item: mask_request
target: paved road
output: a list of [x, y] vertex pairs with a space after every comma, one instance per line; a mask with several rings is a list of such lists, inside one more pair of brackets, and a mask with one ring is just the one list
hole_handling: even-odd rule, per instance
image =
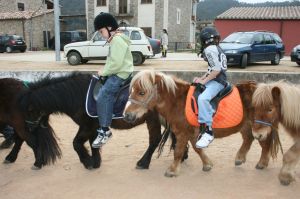
[[[62, 61], [56, 62], [55, 59], [55, 53], [52, 51], [43, 51], [35, 52], [29, 51], [24, 53], [10, 53], [12, 54], [4, 53], [0, 53], [0, 71], [71, 71], [75, 70], [84, 71], [97, 71], [102, 69], [104, 65], [105, 61], [91, 61], [86, 64], [77, 66], [70, 66], [67, 62], [62, 53], [61, 54]], [[135, 67], [136, 70], [149, 69], [153, 69], [163, 71], [177, 70], [192, 71], [205, 71], [207, 68], [207, 63], [200, 58], [194, 53], [168, 53], [168, 58], [162, 58], [158, 55], [150, 59], [147, 59], [143, 65]], [[256, 63], [249, 66], [245, 69], [241, 69], [237, 66], [230, 66], [228, 71], [249, 71], [272, 72], [285, 72], [300, 73], [300, 68], [295, 62], [291, 62], [289, 57], [284, 57], [279, 65], [276, 66], [270, 65], [270, 62]]]

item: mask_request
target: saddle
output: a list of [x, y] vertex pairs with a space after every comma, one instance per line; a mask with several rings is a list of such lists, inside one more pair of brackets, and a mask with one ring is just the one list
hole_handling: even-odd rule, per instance
[[[94, 118], [98, 117], [97, 112], [97, 107], [96, 103], [98, 94], [102, 86], [103, 86], [102, 81], [100, 81], [100, 77], [93, 75], [88, 88], [86, 99], [86, 111], [89, 116]], [[132, 77], [131, 75], [121, 86], [116, 97], [116, 99], [114, 103], [113, 118], [111, 119], [119, 119], [124, 117], [123, 114], [125, 107], [129, 97], [129, 88]]]
[[[223, 89], [212, 99], [210, 103], [214, 109], [213, 122], [213, 128], [228, 128], [236, 126], [242, 121], [243, 115], [243, 109], [242, 104], [239, 93], [237, 88], [228, 83], [227, 83], [224, 89]], [[205, 90], [200, 86], [193, 83], [190, 87], [187, 97], [185, 111], [186, 117], [189, 123], [193, 126], [199, 126], [198, 117], [198, 96]], [[200, 112], [201, 115], [201, 109]]]

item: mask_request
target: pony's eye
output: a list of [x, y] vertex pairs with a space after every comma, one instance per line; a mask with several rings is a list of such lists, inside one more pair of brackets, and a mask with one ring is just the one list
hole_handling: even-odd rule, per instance
[[143, 96], [144, 94], [145, 96], [145, 92], [141, 91], [140, 90], [139, 95]]

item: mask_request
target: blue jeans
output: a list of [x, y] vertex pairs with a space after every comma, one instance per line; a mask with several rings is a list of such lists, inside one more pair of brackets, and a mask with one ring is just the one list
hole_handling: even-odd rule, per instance
[[212, 126], [213, 118], [212, 119], [214, 111], [210, 103], [210, 102], [224, 87], [225, 86], [216, 81], [212, 80], [205, 84], [206, 88], [203, 93], [200, 94], [198, 98], [198, 122], [200, 123], [204, 123], [208, 126]]
[[108, 127], [111, 125], [113, 113], [113, 108], [116, 98], [116, 96], [122, 84], [125, 80], [121, 78], [116, 75], [113, 75], [108, 77], [105, 83], [100, 89], [99, 93], [97, 97], [97, 111], [99, 122], [100, 127]]

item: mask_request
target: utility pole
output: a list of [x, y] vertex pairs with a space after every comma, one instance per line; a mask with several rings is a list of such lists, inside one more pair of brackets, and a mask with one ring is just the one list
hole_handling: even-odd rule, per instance
[[59, 6], [59, 0], [54, 0], [54, 12], [55, 28], [55, 47], [56, 61], [61, 61], [60, 52], [60, 30], [59, 17], [60, 13]]
[[49, 49], [49, 44], [48, 40], [49, 42], [48, 33], [47, 18], [46, 14], [46, 10], [47, 8], [45, 0], [43, 0], [43, 5], [44, 19], [44, 26], [46, 41], [46, 48]]

